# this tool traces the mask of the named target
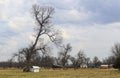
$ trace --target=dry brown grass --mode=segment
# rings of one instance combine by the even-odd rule
[[[0,69],[0,78],[120,78],[120,71],[113,69],[80,69],[75,70],[73,69],[61,70],[43,69],[39,71],[41,72],[37,73],[30,72],[28,73],[22,72],[22,70],[18,69]]]

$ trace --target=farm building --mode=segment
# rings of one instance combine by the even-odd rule
[[[109,65],[101,65],[100,68],[104,69],[108,69],[109,67]]]
[[[31,66],[33,67],[29,70],[32,72],[39,72],[40,67],[38,66]]]
[[[102,65],[99,67],[105,69],[112,68],[113,67],[112,63],[111,65]]]

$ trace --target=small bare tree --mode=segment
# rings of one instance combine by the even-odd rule
[[[60,51],[62,52],[59,52],[59,62],[64,68],[65,66],[68,62],[69,57],[70,59],[70,54],[69,54],[72,49],[71,45],[70,44],[66,44],[68,45],[61,47],[64,48]]]
[[[24,70],[25,72],[29,72],[30,71],[30,67],[32,66],[34,59],[36,56],[37,54],[38,56],[38,52],[44,52],[48,49],[47,44],[44,43],[45,38],[46,39],[48,40],[48,39],[53,42],[57,45],[59,45],[60,44],[62,39],[59,34],[58,30],[56,30],[54,29],[52,24],[51,23],[51,19],[54,12],[54,8],[50,7],[44,7],[37,5],[33,5],[32,10],[32,14],[35,20],[36,25],[34,29],[35,29],[34,38],[34,42],[33,40],[31,45],[30,43],[30,46],[26,48],[21,49],[18,54],[21,55],[19,56],[23,58],[21,59],[24,59],[25,66]]]
[[[77,54],[77,63],[76,61],[77,64],[75,65],[79,66],[83,63],[85,63],[85,56],[84,51],[80,50]]]
[[[76,68],[77,70],[78,66],[79,68],[82,63],[85,63],[85,56],[84,51],[80,50],[77,54],[76,59],[75,57],[71,57],[70,59],[75,70]]]
[[[114,56],[109,56],[103,59],[102,60],[103,65],[104,64],[108,64],[109,65],[114,64],[115,59]]]
[[[100,61],[98,57],[96,56],[94,56],[93,61],[94,67],[96,68],[100,67],[101,62]]]
[[[85,60],[86,65],[89,67],[89,66],[91,62],[91,61],[89,57],[86,57]]]

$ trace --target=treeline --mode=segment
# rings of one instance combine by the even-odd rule
[[[82,68],[99,68],[101,64],[104,64],[109,65],[114,64],[114,60],[115,58],[111,56],[108,57],[103,59],[102,61],[96,56],[93,58],[92,59],[86,56],[87,55],[83,52],[85,51],[80,50],[75,56],[70,55],[70,53],[72,49],[71,45],[69,44],[67,44],[65,48],[60,50],[60,52],[58,52],[58,57],[54,57],[49,54],[46,52],[42,54],[37,54],[37,56],[31,60],[33,60],[33,63],[32,61],[31,65],[38,66],[49,69],[50,68],[55,68],[52,66],[59,66],[63,68],[75,68],[73,69]],[[16,58],[12,58],[9,60],[5,62],[0,62],[0,67],[5,68],[24,68],[26,64],[25,60],[19,56],[19,58],[18,56],[16,60]]]

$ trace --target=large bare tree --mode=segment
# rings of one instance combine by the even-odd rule
[[[31,65],[32,67],[33,62],[36,57],[37,54],[38,56],[38,52],[42,52],[43,53],[47,51],[49,49],[47,45],[44,40],[47,39],[49,41],[51,41],[57,45],[59,45],[60,44],[62,39],[59,34],[58,30],[55,30],[51,22],[51,19],[54,12],[54,8],[50,7],[35,5],[33,5],[32,10],[32,14],[35,20],[35,22],[36,26],[34,27],[35,31],[34,35],[34,39],[30,45],[26,48],[21,49],[19,52],[20,53],[15,54],[19,56],[19,58],[22,57],[22,61],[24,59],[25,66],[24,70],[25,72],[29,72],[30,70]]]

